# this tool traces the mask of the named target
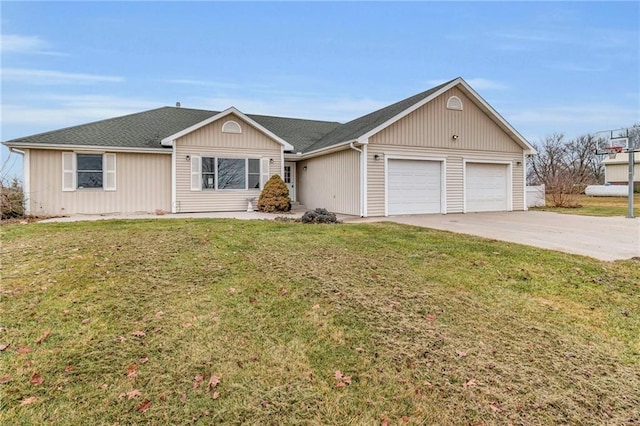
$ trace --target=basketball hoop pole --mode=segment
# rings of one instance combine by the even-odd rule
[[[628,152],[628,211],[627,218],[634,218],[634,177],[635,149],[629,149]]]

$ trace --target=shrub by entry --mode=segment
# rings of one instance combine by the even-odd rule
[[[275,174],[265,184],[258,201],[258,210],[265,212],[288,212],[291,208],[291,203],[288,189],[286,185],[279,175]]]
[[[317,208],[314,210],[309,210],[305,212],[301,219],[302,223],[338,223],[335,213],[330,212],[323,208]]]

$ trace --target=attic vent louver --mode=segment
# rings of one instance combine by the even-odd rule
[[[230,120],[224,123],[221,130],[224,133],[235,133],[237,134],[242,133],[241,127],[237,122]]]
[[[463,105],[461,99],[456,96],[452,96],[448,98],[446,107],[447,109],[456,110],[463,110]]]
[[[175,106],[177,107],[175,108],[180,108],[181,107],[181,103],[180,102],[176,102]]]

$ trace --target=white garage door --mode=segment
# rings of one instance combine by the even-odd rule
[[[441,213],[441,162],[437,161],[409,160],[395,160],[389,159],[388,164],[387,178],[388,210],[388,215],[436,213]]]
[[[466,212],[500,211],[504,211],[508,210],[508,189],[509,185],[508,166],[503,164],[466,163],[466,183],[465,187],[466,207]]]

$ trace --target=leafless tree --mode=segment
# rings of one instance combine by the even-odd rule
[[[527,178],[529,184],[544,184],[547,192],[550,196],[552,204],[556,206],[575,207],[577,195],[581,193],[587,185],[601,183],[603,179],[602,160],[596,153],[599,139],[592,135],[582,135],[566,141],[563,134],[555,134],[545,138],[536,147],[538,155],[529,158],[529,174]]]

